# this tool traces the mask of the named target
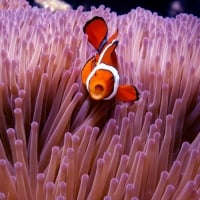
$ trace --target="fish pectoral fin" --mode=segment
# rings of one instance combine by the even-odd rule
[[[116,96],[117,99],[124,102],[135,101],[139,99],[139,93],[136,87],[134,86],[124,85],[122,85],[118,87],[118,90]]]
[[[82,70],[81,75],[83,84],[86,85],[86,82],[87,78],[95,66],[96,61],[96,57],[94,55],[93,57],[89,59],[83,67]]]

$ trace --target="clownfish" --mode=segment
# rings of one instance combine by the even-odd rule
[[[97,100],[109,100],[114,97],[119,100],[124,102],[135,101],[139,99],[139,92],[135,86],[125,85],[120,85],[119,80],[120,82],[120,77],[117,68],[118,64],[117,60],[117,56],[115,50],[118,44],[118,40],[116,40],[117,34],[117,30],[107,41],[108,27],[105,21],[102,17],[96,16],[90,20],[86,22],[85,26],[83,28],[83,33],[87,34],[89,43],[97,50],[97,53],[87,61],[83,68],[81,73],[82,81],[90,95],[92,99]]]

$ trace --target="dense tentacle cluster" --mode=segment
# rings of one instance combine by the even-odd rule
[[[21,8],[26,8],[30,7],[29,3],[25,0],[15,0],[17,1],[9,0],[1,0],[0,5],[0,9],[9,9],[13,10],[11,9],[16,9],[20,7]]]
[[[75,10],[59,11],[53,13],[49,10],[18,6],[15,10],[4,2],[0,4],[0,143],[0,178],[0,199],[92,199],[150,199],[154,200],[161,199],[165,200],[170,199],[199,199],[200,193],[200,137],[199,133],[200,105],[199,89],[200,75],[200,66],[199,62],[200,52],[200,20],[192,15],[181,14],[175,18],[163,18],[151,12],[138,8],[123,16],[118,16],[103,7],[97,8],[92,8],[90,12],[82,12],[82,8]],[[110,34],[118,28],[119,34],[119,45],[117,51],[119,59],[119,70],[121,77],[121,82],[137,85],[141,93],[139,101],[133,104],[129,103],[123,104],[114,100],[100,102],[96,102],[90,99],[81,82],[80,73],[82,67],[86,61],[94,52],[82,30],[83,24],[89,19],[96,15],[103,16],[108,23]]]

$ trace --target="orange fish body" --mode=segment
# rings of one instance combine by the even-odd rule
[[[136,87],[127,85],[120,85],[119,83],[120,77],[118,73],[117,66],[118,66],[116,53],[115,50],[119,42],[116,40],[117,32],[115,33],[107,40],[108,28],[106,23],[104,19],[100,17],[96,16],[87,22],[82,30],[88,35],[88,40],[90,43],[98,52],[97,54],[88,60],[82,70],[82,82],[86,87],[91,97],[95,100],[108,100],[114,97],[119,100],[124,102],[135,101],[139,99],[139,94]]]

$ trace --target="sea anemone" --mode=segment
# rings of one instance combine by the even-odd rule
[[[49,199],[78,199],[101,200],[132,199],[156,200],[179,199],[183,200],[194,199],[199,199],[200,195],[200,94],[200,20],[193,15],[181,14],[174,18],[164,18],[141,8],[134,9],[127,14],[119,16],[103,6],[96,8],[92,7],[90,12],[83,12],[82,6],[75,10],[71,10],[51,12],[47,9],[32,8],[28,6],[18,6],[14,9],[0,2],[0,143],[0,199]],[[140,92],[140,100],[134,103],[122,103],[114,100],[106,101],[92,101],[81,82],[80,72],[87,59],[96,52],[88,43],[87,37],[82,30],[86,21],[97,15],[103,17],[108,24],[110,34],[119,31],[117,52],[121,82],[136,85]]]
[[[25,0],[15,0],[17,1],[9,0],[1,0],[0,5],[0,10],[3,9],[15,9],[20,8],[18,7],[25,8],[30,7],[28,2]]]

